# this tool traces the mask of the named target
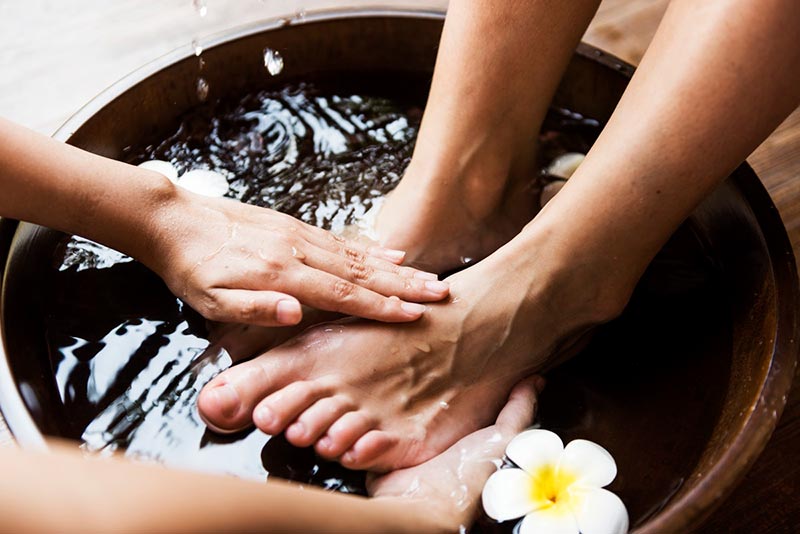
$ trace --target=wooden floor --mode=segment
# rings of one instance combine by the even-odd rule
[[[30,0],[14,2],[0,0],[0,115],[49,135],[83,104],[107,86],[148,61],[199,38],[236,26],[279,15],[299,13],[304,5],[320,8],[345,4],[353,8],[391,3],[348,0],[207,0],[208,14],[200,18],[190,0],[162,0],[158,2],[89,0]],[[795,387],[779,427],[763,454],[736,492],[699,531],[705,534],[728,532],[742,533],[795,532],[800,516],[800,462],[796,456],[800,448],[800,390]],[[748,159],[773,196],[789,232],[796,256],[800,250],[800,109],[786,120]],[[630,62],[639,63],[667,5],[666,0],[605,0],[584,39]],[[404,0],[403,5],[420,8],[442,8],[447,2],[439,0]],[[0,444],[12,442],[0,416]]]

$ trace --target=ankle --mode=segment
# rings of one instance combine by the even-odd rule
[[[624,262],[590,250],[567,245],[562,238],[560,228],[534,227],[530,225],[515,238],[490,258],[498,263],[506,273],[511,273],[516,290],[524,293],[524,306],[534,308],[544,306],[552,307],[557,330],[567,333],[574,333],[611,320],[621,314],[628,302],[638,279],[633,273],[625,269]]]
[[[491,215],[500,207],[508,196],[512,185],[534,177],[535,155],[533,149],[529,155],[517,156],[503,151],[486,149],[477,153],[448,157],[443,152],[433,157],[427,157],[424,153],[416,152],[409,165],[399,187],[408,187],[418,191],[431,203],[441,207],[442,201],[466,210],[465,215],[474,220],[482,220]]]

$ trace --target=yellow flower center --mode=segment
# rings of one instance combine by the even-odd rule
[[[533,501],[540,504],[544,508],[555,507],[568,510],[571,497],[569,490],[570,486],[575,482],[576,477],[567,471],[558,469],[552,465],[545,465],[532,474],[532,481],[530,491],[530,495]]]

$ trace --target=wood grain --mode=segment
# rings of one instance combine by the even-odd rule
[[[225,29],[278,15],[294,13],[309,2],[318,7],[341,5],[337,0],[306,2],[295,0],[208,0],[208,16],[201,18],[194,12],[190,0],[118,0],[114,2],[95,0],[0,2],[0,115],[49,134],[84,103],[107,86],[143,64],[179,46],[188,47],[193,38],[202,38]],[[796,461],[800,443],[800,391],[796,386],[779,426],[764,453],[736,491],[698,532],[766,533],[794,532],[800,517],[800,462]],[[800,251],[800,110],[795,111],[748,159],[770,192],[787,227],[796,257]],[[584,39],[634,64],[640,61],[668,4],[665,0],[605,0]],[[446,0],[406,0],[407,7],[442,8]],[[13,442],[4,422],[0,419],[0,446]],[[377,3],[351,0],[346,5],[359,8]]]

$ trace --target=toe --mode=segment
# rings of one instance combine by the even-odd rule
[[[383,470],[388,469],[392,463],[390,457],[393,448],[399,443],[399,438],[381,430],[371,430],[358,439],[352,447],[342,455],[341,464],[350,469],[358,469]]]
[[[199,414],[209,428],[219,433],[228,433],[237,431],[250,425],[249,414],[242,413],[241,402],[238,393],[234,387],[223,381],[205,386],[199,396],[197,402]]]
[[[326,397],[317,401],[306,410],[286,429],[285,434],[288,441],[297,447],[308,447],[320,438],[329,428],[332,424],[346,413],[354,409],[355,405],[349,398],[342,395],[337,395],[332,397]]]
[[[234,432],[252,426],[253,409],[259,401],[285,385],[293,378],[302,378],[301,358],[295,357],[281,346],[252,360],[234,366],[218,375],[203,388],[198,399],[198,409],[200,416],[212,430],[224,432]]]
[[[356,412],[348,412],[332,424],[325,436],[317,442],[315,449],[320,456],[330,459],[337,458],[350,448],[358,439],[374,427],[375,423],[373,419],[364,412],[358,411]]]
[[[258,428],[268,434],[277,434],[281,432],[305,410],[317,401],[329,395],[329,388],[320,381],[316,380],[294,382],[267,397],[256,406],[253,415],[253,421]]]

